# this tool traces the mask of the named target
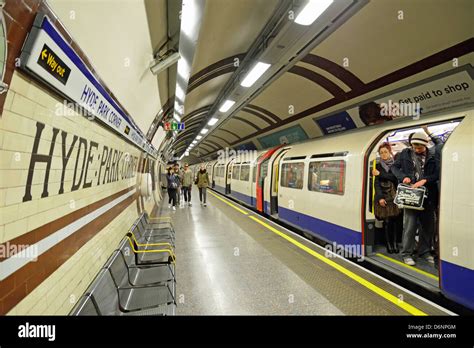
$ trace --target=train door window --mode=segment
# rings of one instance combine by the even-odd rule
[[[345,160],[334,160],[332,161],[322,161],[312,162],[309,164],[308,187],[309,190],[318,192],[342,195],[344,194],[345,180]]]
[[[250,176],[250,167],[247,163],[247,165],[242,165],[240,171],[240,180],[243,181],[248,181]]]
[[[239,165],[234,165],[232,171],[232,179],[237,180],[239,180],[240,171],[240,167],[242,166]]]
[[[235,164],[232,163],[228,164],[227,180],[228,184],[231,178],[232,178],[232,174],[234,165]]]
[[[262,179],[266,177],[267,176],[268,168],[268,159],[264,160],[261,165],[259,179]]]
[[[257,166],[257,162],[255,162],[252,166],[252,182],[254,183],[256,182]]]
[[[290,188],[301,189],[303,188],[304,164],[304,162],[296,162],[292,163],[283,163],[281,173],[281,181],[280,183],[282,187],[286,187]]]

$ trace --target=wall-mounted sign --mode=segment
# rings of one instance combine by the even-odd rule
[[[351,129],[356,128],[356,126],[350,115],[344,111],[339,113],[319,119],[314,120],[318,125],[321,129],[325,135],[331,134]]]
[[[378,124],[395,119],[403,117],[410,117],[417,118],[425,114],[445,110],[464,105],[468,105],[474,103],[474,93],[472,92],[474,71],[472,67],[468,65],[449,72],[440,74],[424,81],[418,82],[407,87],[403,90],[383,96],[377,97],[372,101],[346,111],[355,119],[359,118],[363,125],[371,125]]]
[[[234,148],[236,151],[249,150],[256,150],[257,148],[253,142],[249,142],[247,143],[241,144],[237,146]]]
[[[269,148],[277,145],[284,144],[288,144],[297,142],[308,139],[308,137],[304,130],[299,125],[295,125],[297,126],[290,127],[274,133],[263,137],[258,138],[258,140],[261,144],[263,148]]]
[[[41,66],[54,77],[63,84],[66,85],[66,83],[70,74],[71,70],[48,46],[45,43],[38,58],[37,63]]]
[[[65,40],[45,14],[37,14],[32,29],[23,47],[20,59],[22,69],[35,76],[56,90],[88,113],[101,122],[151,155],[156,157],[156,151],[143,134],[131,119],[106,91],[104,87]]]

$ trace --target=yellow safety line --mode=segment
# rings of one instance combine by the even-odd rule
[[[407,303],[401,300],[397,297],[384,290],[335,262],[321,255],[308,247],[276,229],[257,218],[253,216],[249,216],[250,218],[291,243],[296,246],[325,263],[336,269],[350,278],[354,280],[380,296],[400,307],[412,315],[422,316],[426,316],[426,313]]]
[[[249,214],[245,211],[239,208],[235,205],[224,199],[218,196],[212,192],[211,191],[207,191],[210,193],[215,197],[220,200],[232,207],[240,212],[245,215],[247,215]]]
[[[407,268],[424,275],[431,278],[439,281],[439,277],[436,276],[430,273],[417,268],[413,266],[408,265],[402,262],[395,259],[389,257],[385,255],[380,253],[376,253],[376,255],[387,260]]]

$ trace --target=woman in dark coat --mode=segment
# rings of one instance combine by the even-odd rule
[[[397,240],[401,231],[400,216],[400,209],[393,203],[398,183],[397,179],[391,170],[394,160],[392,153],[391,147],[389,143],[384,143],[379,146],[378,151],[381,160],[376,165],[376,169],[372,170],[375,177],[375,205],[374,210],[376,218],[383,221],[387,251],[389,253],[399,253]]]

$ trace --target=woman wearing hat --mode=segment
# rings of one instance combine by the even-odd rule
[[[404,214],[403,225],[402,248],[401,252],[404,262],[409,265],[415,265],[414,255],[415,243],[415,236],[418,224],[418,218],[421,222],[422,228],[418,245],[418,256],[425,258],[429,263],[434,263],[434,259],[431,254],[431,250],[435,224],[435,211],[438,201],[438,189],[437,182],[439,178],[439,165],[437,162],[434,148],[428,148],[430,138],[422,131],[417,131],[410,137],[410,146],[402,151],[397,158],[391,169],[393,173],[397,178],[400,183],[411,184],[413,188],[424,186],[427,189],[428,195],[424,202],[424,210],[405,209]]]

